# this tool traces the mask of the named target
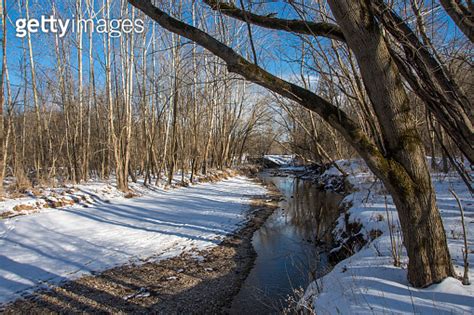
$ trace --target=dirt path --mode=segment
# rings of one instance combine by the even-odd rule
[[[37,292],[27,298],[18,300],[8,305],[2,310],[7,314],[30,313],[116,313],[120,312],[133,313],[161,313],[165,314],[190,313],[227,313],[227,309],[253,265],[256,255],[251,243],[252,235],[264,222],[277,206],[279,195],[274,187],[269,187],[270,192],[267,196],[255,198],[248,212],[248,222],[234,234],[224,239],[220,245],[206,250],[185,252],[179,256],[154,263],[149,263],[119,267],[107,270],[98,275],[86,276],[74,281],[67,282],[48,291]]]

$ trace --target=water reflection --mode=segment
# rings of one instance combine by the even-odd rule
[[[261,177],[266,181],[275,184],[285,198],[279,204],[279,208],[270,216],[264,225],[254,234],[252,242],[258,255],[254,266],[239,293],[234,299],[231,310],[231,314],[258,314],[277,313],[285,304],[286,297],[299,287],[305,288],[314,277],[318,277],[327,269],[328,263],[322,247],[314,245],[314,241],[321,241],[328,242],[333,223],[337,217],[339,204],[342,198],[340,195],[321,191],[310,182],[291,177],[275,177],[262,173]]]

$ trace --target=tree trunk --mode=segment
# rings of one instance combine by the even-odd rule
[[[436,51],[426,36],[421,37],[426,39],[422,43],[416,34],[403,19],[399,16],[382,0],[372,0],[372,8],[380,21],[390,33],[400,44],[405,54],[404,60],[391,48],[391,53],[401,72],[414,91],[434,115],[470,162],[474,164],[474,129],[472,121],[474,116],[474,109],[469,98],[464,93],[446,67],[438,57]],[[417,18],[420,32],[424,35],[424,27],[421,17]],[[428,51],[430,46],[433,52]]]
[[[31,76],[31,81],[33,94],[33,98],[36,117],[36,125],[37,131],[36,138],[36,155],[37,153],[36,165],[37,175],[41,176],[44,170],[45,166],[45,160],[43,146],[43,131],[40,113],[39,100],[36,82],[36,74],[32,43],[30,32],[27,32],[27,41],[28,45],[30,66]],[[25,6],[26,14],[26,18],[28,21],[30,17],[29,12],[29,0],[26,0]]]
[[[4,0],[0,0],[1,1],[0,5],[2,26],[2,62],[0,78],[0,165],[0,172],[1,170],[0,179],[0,193],[4,192],[3,191],[3,181],[5,164],[4,161],[4,155],[6,155],[4,141],[4,130],[3,109],[5,101],[4,88],[4,83],[7,65],[6,46],[7,41],[6,16],[6,3],[4,3]]]
[[[361,0],[329,0],[329,4],[333,13],[357,59],[366,88],[381,126],[387,152],[387,170],[371,167],[373,172],[380,177],[391,194],[398,212],[409,259],[408,272],[408,279],[415,287],[423,287],[440,281],[454,274],[441,217],[436,205],[435,195],[425,157],[424,148],[417,130],[414,115],[397,69],[369,7]]]

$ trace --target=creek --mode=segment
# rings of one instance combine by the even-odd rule
[[[282,196],[277,208],[260,229],[254,233],[252,243],[257,255],[254,266],[234,299],[230,310],[230,314],[257,314],[280,313],[289,303],[289,299],[297,300],[294,290],[304,290],[310,282],[326,273],[331,267],[328,262],[326,249],[321,244],[330,242],[333,225],[339,214],[339,205],[342,199],[341,195],[334,193],[320,190],[315,184],[292,175],[284,176],[273,176],[271,171],[263,171],[259,176],[264,182],[274,184]]]

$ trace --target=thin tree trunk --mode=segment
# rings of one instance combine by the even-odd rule
[[[7,61],[7,34],[6,21],[7,15],[6,4],[6,0],[1,0],[1,4],[0,8],[1,12],[2,32],[2,64],[0,78],[0,172],[1,170],[0,179],[0,193],[3,193],[3,180],[5,175],[5,171],[6,143],[4,137],[4,125],[3,108],[5,103],[4,86],[5,79],[6,75]]]
[[[34,107],[36,116],[36,126],[37,130],[36,137],[37,135],[36,148],[36,156],[37,154],[36,169],[39,177],[43,171],[45,159],[44,155],[43,146],[43,131],[40,111],[40,107],[38,94],[36,82],[36,75],[34,58],[33,53],[33,49],[30,32],[27,32],[27,41],[28,45],[30,66],[31,78],[31,82],[32,86],[33,94]],[[30,19],[29,8],[29,0],[26,0],[25,6],[26,14],[26,19],[29,20]]]

